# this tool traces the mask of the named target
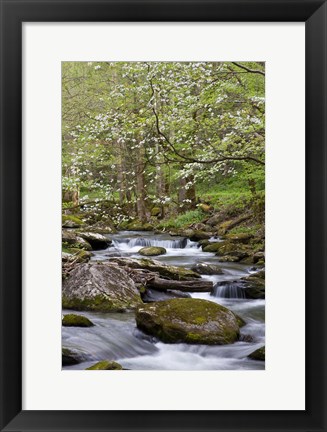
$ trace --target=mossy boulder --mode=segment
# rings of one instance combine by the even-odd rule
[[[221,267],[217,265],[214,264],[198,263],[192,267],[191,270],[202,275],[219,275],[224,273]]]
[[[198,208],[205,213],[211,213],[213,211],[213,207],[210,205],[203,203],[202,203],[198,205]]]
[[[265,272],[262,270],[258,272],[242,278],[241,281],[243,284],[246,297],[250,299],[264,299],[265,297]]]
[[[99,263],[93,262],[94,263],[79,264],[70,272],[68,277],[63,281],[62,288],[62,302],[63,308],[78,310],[89,310],[106,312],[115,311],[121,312],[136,308],[142,304],[140,294],[134,282],[129,276],[125,270],[110,262]]]
[[[152,208],[151,212],[151,216],[156,217],[160,216],[162,212],[161,213],[161,208],[159,207],[156,207]]]
[[[248,357],[254,360],[263,361],[265,361],[265,346],[264,346],[260,348],[251,353]]]
[[[182,267],[168,265],[156,260],[143,258],[143,259],[122,258],[116,257],[118,258],[112,258],[111,261],[116,263],[120,266],[124,266],[136,269],[145,269],[150,271],[159,273],[160,276],[168,279],[175,280],[184,281],[196,279],[201,277],[199,274],[189,269]]]
[[[90,244],[86,240],[79,236],[72,230],[62,230],[62,241],[63,247],[67,247],[86,250],[90,251],[92,248]]]
[[[145,247],[141,248],[138,252],[140,255],[147,256],[154,256],[163,255],[167,253],[166,249],[162,247],[151,246],[149,247]]]
[[[207,232],[201,231],[194,231],[194,233],[189,237],[191,241],[196,241],[205,240],[209,239],[212,235],[212,234]]]
[[[219,257],[219,262],[239,262],[240,260],[240,258],[236,256],[226,255],[225,256]]]
[[[138,220],[134,220],[126,225],[125,229],[129,231],[151,231],[153,230],[153,226],[148,223],[142,223],[142,222]]]
[[[78,233],[77,231],[77,235],[88,242],[91,246],[93,250],[98,250],[105,249],[112,244],[112,241],[103,235],[99,233],[91,232],[83,232],[79,231]]]
[[[146,333],[155,336],[165,343],[182,343],[197,344],[220,345],[233,343],[239,339],[239,321],[235,314],[227,308],[207,300],[189,298],[185,299],[175,299],[152,303],[143,306],[137,309],[136,316],[137,327]]]
[[[80,363],[80,362],[76,354],[71,351],[70,349],[62,347],[62,366],[71,366]]]
[[[79,217],[72,215],[62,215],[62,227],[65,228],[78,228],[84,224],[84,223]]]
[[[201,245],[202,249],[206,246],[211,244],[211,242],[207,239],[202,239],[204,240],[200,240],[198,243],[200,247]]]
[[[215,253],[223,246],[221,245],[225,242],[209,242],[209,244],[203,245],[202,248],[204,252],[210,252]]]
[[[81,315],[73,314],[65,314],[62,320],[62,324],[63,326],[72,327],[91,327],[95,325],[86,317]]]
[[[123,370],[123,368],[119,363],[112,361],[105,360],[103,361],[98,362],[90,367],[86,368],[86,370]]]
[[[249,233],[240,233],[238,234],[227,234],[226,237],[230,242],[235,243],[247,243],[253,238],[253,234]]]
[[[259,262],[259,261],[263,261],[264,263],[265,259],[265,253],[262,251],[258,251],[260,252],[256,252],[253,256],[253,264],[255,264]]]

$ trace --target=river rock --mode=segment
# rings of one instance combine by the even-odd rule
[[[199,274],[191,270],[181,267],[168,265],[156,260],[150,259],[140,259],[140,260],[129,258],[112,258],[111,261],[116,263],[120,266],[124,266],[136,269],[143,269],[158,273],[161,276],[172,280],[187,281],[202,277]]]
[[[211,238],[212,234],[213,233],[210,233],[202,231],[194,231],[194,233],[190,236],[190,240],[193,241],[207,240],[207,239]]]
[[[64,308],[79,310],[90,310],[106,312],[113,311],[124,311],[135,308],[141,305],[142,301],[139,292],[134,283],[125,270],[114,264],[108,263],[89,263],[77,265],[70,273],[67,279],[63,280],[62,291],[62,303]]]
[[[72,327],[90,327],[95,325],[86,317],[81,315],[73,314],[65,314],[62,320],[62,324],[63,326]]]
[[[123,367],[118,363],[117,362],[104,360],[105,361],[102,361],[98,362],[90,367],[86,368],[86,370],[123,370]]]
[[[66,230],[62,230],[62,240],[63,246],[73,248],[81,249],[90,251],[92,248],[90,244],[86,240],[79,236],[72,230],[68,230],[64,229]]]
[[[74,365],[80,363],[80,361],[78,358],[78,356],[69,349],[63,347],[62,350],[62,366],[69,366]]]
[[[253,234],[249,233],[241,233],[237,234],[230,234],[226,235],[226,237],[230,242],[235,243],[247,243],[254,237]]]
[[[84,224],[82,220],[76,216],[72,215],[62,215],[62,227],[65,228],[78,228]]]
[[[101,234],[92,232],[78,232],[77,235],[88,242],[91,246],[93,250],[98,250],[105,249],[109,246],[111,245],[112,241]]]
[[[200,274],[201,275],[219,275],[224,273],[221,267],[217,265],[214,264],[198,263],[196,265],[191,268],[191,270]]]
[[[265,274],[264,270],[255,273],[241,279],[241,281],[243,284],[245,294],[247,298],[252,299],[264,299],[265,297]]]
[[[140,255],[147,256],[154,256],[163,255],[167,253],[166,249],[162,247],[152,246],[148,246],[150,247],[145,247],[141,248],[138,252]]]
[[[190,299],[176,299],[147,304],[137,309],[136,316],[137,327],[146,333],[155,336],[165,343],[180,343],[201,344],[216,345],[229,344],[238,340],[240,334],[239,329],[239,323],[241,323],[233,312],[222,306],[207,300],[188,298]]]
[[[248,357],[254,360],[265,361],[265,346],[264,346],[260,348],[251,353]]]

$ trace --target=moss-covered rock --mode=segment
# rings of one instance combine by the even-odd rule
[[[68,277],[63,281],[62,288],[62,302],[63,308],[79,310],[89,310],[106,312],[115,311],[121,312],[138,307],[142,302],[139,292],[134,283],[125,270],[110,262],[100,263],[79,264],[70,272]]]
[[[154,256],[163,255],[167,253],[166,249],[162,247],[150,246],[148,247],[144,247],[139,250],[138,253],[143,256]]]
[[[90,251],[92,248],[90,244],[86,240],[79,236],[72,230],[62,230],[62,243],[63,247],[67,247],[86,250]]]
[[[90,327],[95,325],[86,317],[81,315],[73,314],[65,314],[62,320],[62,324],[63,326],[72,327]]]
[[[255,264],[259,262],[259,261],[263,261],[264,263],[265,259],[265,253],[262,251],[258,251],[260,252],[256,252],[253,256],[253,264]]]
[[[80,362],[76,354],[71,351],[70,349],[62,347],[62,366],[71,366],[80,363]]]
[[[135,259],[127,258],[120,258],[112,258],[111,261],[116,263],[120,266],[124,266],[137,269],[145,269],[150,271],[159,273],[160,276],[173,280],[186,281],[202,277],[197,273],[191,270],[181,267],[168,265],[156,260],[143,258],[139,260]]]
[[[204,252],[211,252],[216,253],[221,247],[223,243],[224,242],[209,242],[209,244],[203,246],[202,248]]]
[[[155,207],[153,208],[152,208],[151,212],[151,216],[156,217],[160,216],[161,214],[161,208],[159,207]]]
[[[91,232],[83,232],[79,231],[78,233],[77,231],[77,235],[88,242],[91,246],[93,250],[98,250],[105,249],[109,246],[111,245],[112,241],[103,235],[99,233]]]
[[[214,264],[198,263],[192,267],[191,270],[202,275],[217,275],[222,274],[224,273],[221,267],[217,265]]]
[[[209,239],[212,235],[212,234],[207,232],[201,231],[194,231],[194,233],[190,236],[190,240],[193,241],[197,241]]]
[[[62,260],[77,263],[83,263],[87,262],[91,259],[92,255],[92,253],[88,251],[83,250],[74,248],[63,248],[62,255]]]
[[[103,361],[98,362],[90,367],[86,368],[86,370],[123,370],[123,368],[119,363],[112,361],[105,360]]]
[[[203,248],[206,246],[211,244],[211,242],[207,239],[202,239],[204,240],[200,240],[198,243],[200,247],[201,246]]]
[[[187,299],[174,299],[160,302],[150,303],[139,308],[136,313],[136,319],[137,327],[146,333],[157,337],[164,342],[169,343],[181,343],[218,345],[234,343],[239,337],[239,325],[238,320],[234,313],[225,307],[209,301],[200,299],[189,298]]]
[[[148,223],[142,223],[142,222],[138,220],[134,220],[126,225],[125,229],[129,231],[151,231],[155,228],[153,226]]]
[[[227,234],[226,237],[230,242],[237,243],[247,243],[253,238],[253,234],[249,233],[240,233],[238,234]]]
[[[251,353],[248,357],[254,360],[265,361],[265,346],[264,346],[260,348]]]
[[[219,262],[239,262],[240,260],[240,258],[236,256],[226,255],[222,256],[219,257]]]
[[[265,273],[263,270],[256,273],[250,275],[241,279],[241,281],[243,284],[246,297],[252,299],[264,299],[265,297]]]
[[[78,217],[73,215],[62,215],[62,227],[65,228],[78,228],[84,224],[82,220]]]
[[[198,208],[205,213],[211,213],[213,211],[213,207],[210,205],[203,203],[202,203],[198,205]]]

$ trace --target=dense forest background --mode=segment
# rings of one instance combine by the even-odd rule
[[[62,171],[63,209],[65,213],[77,213],[85,221],[101,223],[105,226],[124,228],[150,225],[162,228],[177,228],[202,221],[206,213],[222,210],[231,216],[251,212],[248,230],[262,230],[264,221],[265,117],[265,66],[262,62],[62,62]]]

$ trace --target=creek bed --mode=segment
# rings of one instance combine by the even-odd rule
[[[241,328],[241,335],[245,336],[247,340],[251,337],[251,341],[240,341],[229,345],[218,346],[179,344],[167,344],[160,342],[136,329],[134,312],[114,313],[76,312],[87,317],[96,325],[89,328],[62,327],[62,338],[63,346],[77,353],[82,360],[78,365],[62,367],[66,370],[84,369],[101,360],[107,359],[118,361],[125,369],[142,370],[221,370],[264,369],[265,363],[261,361],[250,360],[247,356],[265,343],[265,300],[250,300],[241,298],[228,286],[223,290],[215,290],[214,296],[207,293],[192,293],[191,297],[209,300],[227,307],[242,317],[247,324]],[[212,276],[202,276],[203,279],[210,280],[214,283],[224,281],[235,280],[247,275],[251,272],[249,266],[236,263],[218,263],[217,257],[211,253],[203,252],[197,243],[181,237],[173,237],[167,234],[156,234],[149,232],[131,232],[123,231],[117,234],[108,236],[113,241],[113,245],[107,249],[94,252],[93,260],[109,260],[114,256],[124,256],[137,259],[144,258],[137,253],[143,246],[160,246],[166,248],[168,254],[152,257],[157,260],[168,264],[190,268],[197,263],[218,264],[223,270],[224,274]],[[64,310],[63,314],[73,312]]]

